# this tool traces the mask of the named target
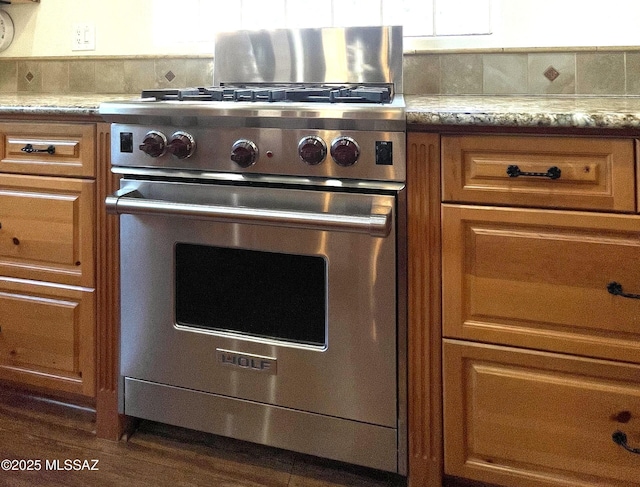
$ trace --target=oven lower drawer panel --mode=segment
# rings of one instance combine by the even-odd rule
[[[384,427],[244,400],[131,378],[124,377],[124,414],[131,416],[225,436],[382,470],[404,474],[398,463],[398,438],[396,429]]]

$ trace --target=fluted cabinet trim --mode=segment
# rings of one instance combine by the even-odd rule
[[[441,314],[440,255],[440,140],[439,134],[411,133],[408,139],[408,173],[407,178],[408,212],[409,286],[408,295],[409,333],[409,487],[438,486],[442,484],[442,434],[441,333],[440,318]]]
[[[96,433],[98,437],[116,440],[121,437],[125,426],[125,419],[118,414],[117,397],[119,322],[119,229],[117,217],[107,214],[104,202],[106,196],[114,192],[118,185],[118,179],[110,172],[110,125],[106,123],[98,123],[97,169],[98,173],[97,204],[97,281],[98,285],[97,300],[97,354]]]

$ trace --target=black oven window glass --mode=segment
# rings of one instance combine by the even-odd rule
[[[228,332],[313,345],[326,345],[326,263],[322,257],[284,254],[178,243],[175,248],[176,321],[178,325]]]

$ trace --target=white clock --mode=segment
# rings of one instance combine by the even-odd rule
[[[13,40],[14,36],[14,25],[12,19],[6,11],[0,10],[0,52],[8,48]]]

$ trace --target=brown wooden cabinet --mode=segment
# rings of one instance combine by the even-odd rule
[[[93,288],[94,282],[94,227],[95,181],[72,178],[54,178],[0,173],[0,275],[18,278],[48,281]]]
[[[640,366],[632,364],[445,339],[444,343],[445,445],[447,473],[501,485],[524,487],[555,486],[640,486],[639,457],[627,452],[612,441],[612,434],[621,430],[637,445],[640,434]]]
[[[0,124],[0,379],[25,385],[91,397],[95,397],[96,273],[96,170],[95,123],[49,123],[13,122]]]
[[[95,178],[96,174],[95,151],[95,124],[61,123],[50,124],[36,123],[0,123],[0,132],[3,136],[0,140],[0,172],[7,173],[31,174],[88,178]]]
[[[634,362],[640,360],[640,300],[611,295],[607,288],[613,283],[620,283],[625,291],[640,294],[640,218],[635,215],[625,215],[552,210],[502,208],[482,206],[444,204],[442,237],[444,242],[443,263],[443,335],[449,337]]]
[[[616,211],[635,212],[635,200],[633,180],[635,172],[633,141],[628,139],[608,138],[554,137],[497,135],[447,135],[442,137],[443,197],[445,201],[465,202],[479,204]]]
[[[524,135],[445,135],[441,137],[443,174],[442,235],[442,291],[444,474],[505,486],[640,486],[640,456],[626,451],[611,439],[615,431],[624,431],[631,447],[640,447],[640,299],[635,299],[640,292],[640,216],[636,212],[636,164],[632,139],[589,138]],[[550,178],[548,170],[556,166],[563,176]],[[508,176],[516,165],[523,174]]]

